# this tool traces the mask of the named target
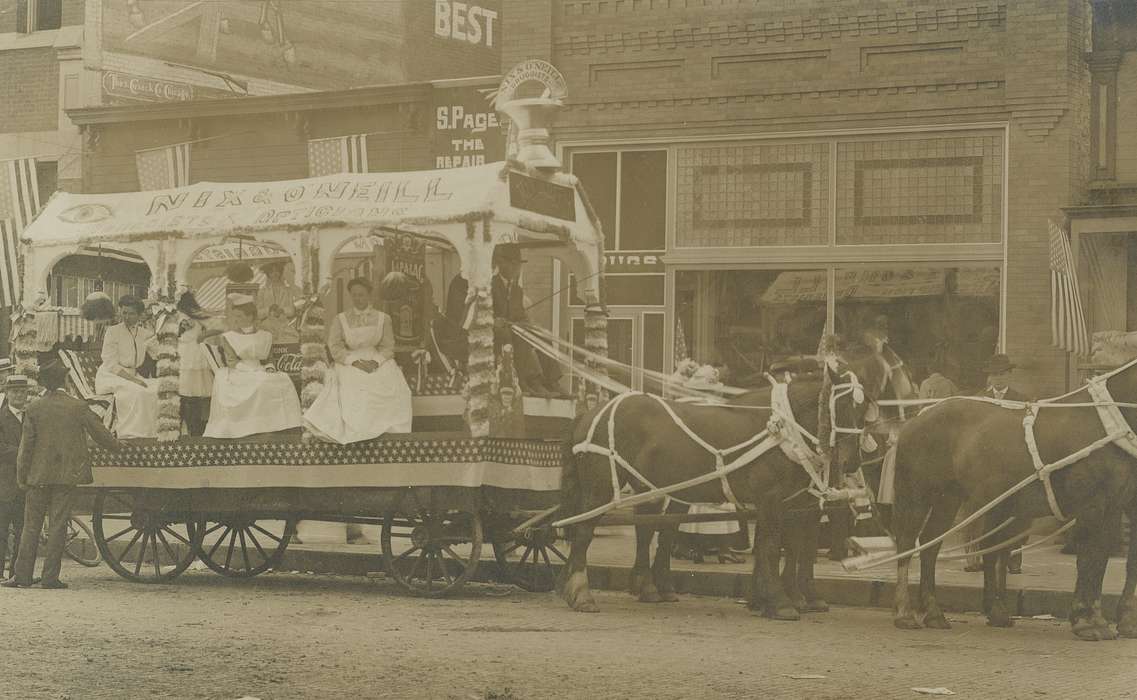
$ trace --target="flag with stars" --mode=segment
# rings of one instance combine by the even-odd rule
[[[25,158],[0,162],[0,304],[7,307],[18,303],[21,284],[19,273],[19,235],[39,212],[41,206],[39,195],[35,158]]]
[[[309,176],[316,177],[341,173],[368,173],[367,148],[367,134],[311,140],[308,142]]]
[[[190,143],[183,143],[159,148],[136,151],[136,164],[140,190],[145,191],[169,189],[189,185]]]

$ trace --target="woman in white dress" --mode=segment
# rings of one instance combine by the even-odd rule
[[[313,433],[325,440],[346,444],[376,438],[388,432],[403,433],[410,432],[412,423],[412,397],[404,376],[394,359],[394,333],[389,315],[371,307],[372,284],[365,278],[355,278],[347,284],[353,308],[337,315],[329,330],[328,346],[334,362],[334,368],[325,374],[325,387],[304,415],[305,423]]]
[[[286,374],[267,371],[263,363],[270,355],[272,340],[271,332],[256,329],[257,310],[253,297],[241,294],[230,294],[229,298],[233,305],[233,318],[238,330],[223,332],[221,336],[227,365],[215,371],[209,419],[203,436],[214,438],[234,438],[295,428],[301,425],[300,403],[292,382]]]
[[[188,317],[182,322],[178,344],[179,360],[179,388],[181,416],[190,435],[197,437],[202,435],[206,426],[209,410],[210,396],[212,392],[213,376],[201,343],[205,329],[200,322]]]
[[[139,377],[138,369],[149,355],[156,358],[158,346],[154,332],[140,324],[144,308],[142,301],[132,295],[124,295],[118,302],[121,322],[107,328],[103,342],[101,356],[102,362],[96,373],[95,389],[98,394],[114,394],[116,418],[115,431],[119,439],[155,438],[157,434],[158,394],[158,380]]]

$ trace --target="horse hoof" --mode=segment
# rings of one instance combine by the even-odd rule
[[[930,629],[951,630],[951,625],[942,614],[930,617],[924,619],[924,626]]]
[[[664,601],[657,590],[645,588],[640,593],[638,599],[640,603],[659,603]]]
[[[1109,641],[1117,639],[1117,634],[1107,625],[1096,624],[1091,621],[1081,621],[1072,624],[1072,630],[1076,637],[1085,641]]]
[[[800,620],[800,614],[796,608],[791,606],[783,606],[785,607],[769,608],[766,612],[766,617],[774,620],[787,621],[796,621]]]
[[[1013,627],[1014,622],[1009,615],[1004,613],[1000,614],[994,614],[989,616],[987,622],[988,626],[1000,628],[1008,628]]]
[[[676,592],[671,590],[660,590],[659,594],[662,601],[669,603],[678,602],[680,599]]]
[[[800,611],[807,613],[824,613],[829,612],[830,608],[827,602],[821,599],[816,599],[811,601],[807,601],[801,606]]]
[[[912,614],[907,615],[894,618],[894,625],[897,629],[906,630],[917,630],[922,627]]]
[[[1137,621],[1133,620],[1123,620],[1118,624],[1117,631],[1118,635],[1125,638],[1133,639],[1137,639]]]
[[[592,600],[576,603],[572,608],[575,612],[586,613],[596,613],[600,612],[598,605]]]

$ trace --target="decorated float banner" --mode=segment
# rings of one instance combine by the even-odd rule
[[[400,289],[387,289],[383,291],[391,297],[384,299],[386,310],[392,321],[397,351],[408,351],[422,347],[426,321],[426,306],[430,300],[429,288],[426,279],[425,243],[420,239],[410,234],[401,234],[384,238],[384,251],[388,275],[396,272],[405,275],[412,283]]]
[[[493,210],[499,202],[503,164],[497,163],[473,168],[394,173],[342,174],[302,180],[259,183],[198,183],[174,190],[96,195],[71,195],[53,198],[40,218],[52,225],[39,227],[34,238],[37,245],[65,244],[86,241],[92,237],[127,240],[150,237],[168,237],[172,234],[212,237],[219,231],[250,231],[334,224],[364,226],[423,223],[464,222],[472,212]]]
[[[473,166],[504,160],[508,130],[508,123],[497,114],[490,98],[496,91],[496,85],[484,86],[463,86],[447,87],[443,85],[436,85],[433,92],[434,125],[432,135],[432,154],[435,169],[442,169]]]

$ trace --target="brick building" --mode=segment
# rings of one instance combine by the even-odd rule
[[[81,177],[83,156],[91,149],[65,114],[65,110],[112,105],[172,103],[246,95],[258,96],[498,74],[500,26],[498,0],[471,4],[409,0],[370,3],[339,0],[302,0],[247,2],[191,2],[187,0],[0,0],[0,161],[33,158],[44,200],[58,187],[75,191]]]
[[[1065,353],[1049,346],[1048,219],[1063,222],[1062,207],[1086,203],[1100,173],[1090,169],[1092,61],[1094,7],[1132,4],[1075,0],[1018,0],[1014,2],[857,2],[846,0],[687,2],[680,0],[511,0],[503,8],[503,67],[534,56],[552,61],[567,78],[569,98],[555,134],[564,163],[581,176],[605,223],[609,252],[606,291],[612,314],[610,351],[638,367],[670,369],[677,354],[724,364],[734,382],[750,382],[782,355],[813,352],[822,327],[850,333],[885,333],[919,376],[940,364],[967,388],[982,382],[981,362],[998,348],[1007,351],[1022,369],[1017,379],[1030,394],[1046,395],[1062,389],[1072,373]],[[1116,165],[1122,169],[1124,133],[1116,133]],[[576,319],[583,311],[570,305],[562,313]]]

